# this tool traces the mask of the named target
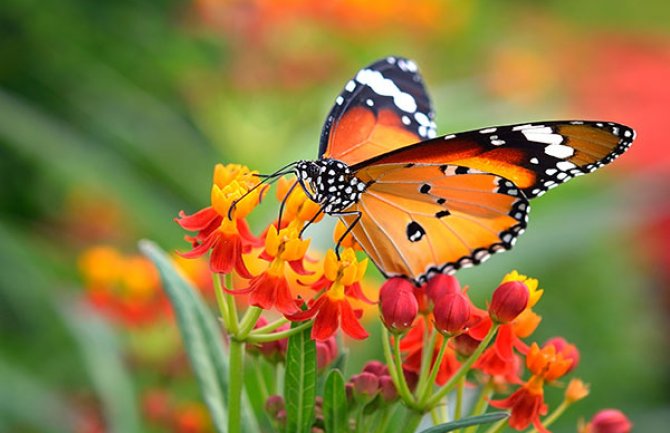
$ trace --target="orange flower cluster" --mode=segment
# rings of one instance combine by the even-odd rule
[[[319,205],[311,201],[297,184],[282,178],[278,182],[277,197],[282,203],[280,217],[270,225],[257,237],[252,234],[245,219],[259,203],[267,190],[255,173],[244,166],[218,164],[215,168],[210,206],[190,215],[181,212],[177,221],[184,229],[198,233],[185,237],[193,246],[192,250],[181,254],[187,258],[200,257],[211,251],[209,261],[211,271],[218,274],[235,274],[248,282],[246,288],[223,288],[228,293],[236,296],[247,295],[249,304],[264,310],[275,310],[294,322],[315,318],[311,336],[320,341],[328,340],[340,327],[351,337],[361,339],[368,335],[359,322],[362,311],[353,307],[351,303],[360,301],[373,303],[364,296],[360,283],[367,267],[367,260],[359,261],[352,248],[346,248],[340,256],[330,249],[323,260],[314,266],[314,260],[307,256],[310,240],[301,238],[301,232],[307,224],[318,222],[322,217]],[[297,285],[308,285],[317,294],[309,300],[305,311],[299,310],[303,300],[296,297],[298,289]],[[311,285],[300,281],[302,277],[315,280]],[[253,274],[248,268],[259,268]],[[346,240],[347,245],[353,246],[352,240]],[[258,266],[259,261],[266,264]]]

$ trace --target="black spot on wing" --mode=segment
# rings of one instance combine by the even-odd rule
[[[406,230],[407,238],[410,242],[418,242],[424,237],[426,233],[424,228],[420,224],[415,221],[411,221],[407,226]]]

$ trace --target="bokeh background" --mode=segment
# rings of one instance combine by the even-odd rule
[[[670,100],[670,3],[630,0],[477,1],[473,0],[310,1],[306,0],[125,0],[92,2],[84,0],[3,0],[0,4],[0,432],[205,432],[209,427],[172,321],[131,310],[136,300],[151,297],[152,277],[135,256],[137,239],[151,238],[169,250],[188,248],[173,218],[182,208],[190,213],[208,204],[213,164],[239,161],[265,173],[293,160],[315,158],[321,125],[342,85],[360,68],[389,53],[413,58],[421,67],[437,112],[438,132],[445,133],[491,125],[558,118],[611,120],[634,126],[639,136],[631,150],[612,166],[558,188],[535,202],[529,229],[514,250],[458,275],[474,297],[483,300],[509,269],[537,277],[546,293],[536,309],[545,319],[536,334],[540,340],[559,334],[578,345],[583,357],[578,374],[593,385],[591,396],[556,425],[556,432],[575,432],[576,420],[604,407],[619,407],[631,417],[639,432],[662,432],[670,422],[670,326],[670,153],[667,149]],[[113,267],[129,277],[123,314],[103,314],[110,301],[91,288],[91,281]],[[352,369],[380,351],[374,335],[368,344],[353,348]],[[168,407],[174,418],[169,426],[152,423],[152,418]],[[258,229],[276,210],[269,207],[254,216]],[[197,281],[198,264],[185,264]],[[328,234],[315,243],[328,246]],[[367,328],[378,327],[374,314]]]

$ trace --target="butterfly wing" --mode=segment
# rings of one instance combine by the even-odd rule
[[[422,79],[414,62],[400,57],[387,57],[361,70],[348,82],[325,121],[321,136],[319,158],[334,158],[351,165],[405,146],[435,137],[434,113]]]
[[[451,273],[460,268],[480,263],[496,252],[510,249],[525,227],[529,210],[528,202],[521,191],[510,181],[499,176],[455,165],[419,164],[383,164],[363,168],[355,175],[368,185],[360,198],[348,211],[360,212],[361,218],[352,230],[353,235],[376,265],[387,277],[404,276],[418,283],[425,282],[433,273]],[[345,225],[350,226],[357,217],[353,213],[342,216]]]
[[[358,170],[369,165],[395,163],[431,163],[460,165],[499,175],[512,181],[530,199],[541,195],[549,189],[570,179],[593,171],[612,161],[628,149],[635,137],[634,131],[626,126],[610,122],[567,121],[552,121],[488,128],[439,137],[399,149],[358,164],[351,168]]]

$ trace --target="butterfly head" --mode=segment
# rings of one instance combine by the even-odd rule
[[[314,161],[301,161],[296,164],[295,173],[301,185],[310,199],[315,202],[323,205],[326,213],[337,213],[345,209],[358,200],[366,185],[353,175],[350,169],[345,163],[332,159],[321,159]]]

